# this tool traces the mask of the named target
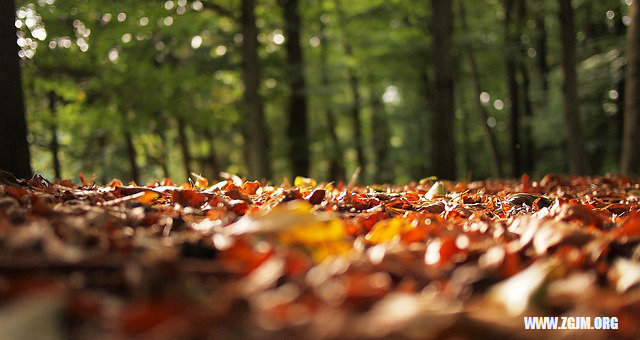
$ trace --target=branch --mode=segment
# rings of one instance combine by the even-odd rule
[[[224,16],[234,20],[236,19],[231,9],[225,8],[225,7],[218,4],[213,3],[210,1],[205,1],[204,3],[203,1],[204,9],[206,10],[210,10],[222,16]]]

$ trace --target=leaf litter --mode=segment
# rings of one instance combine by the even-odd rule
[[[0,338],[30,336],[29,324],[42,322],[51,333],[65,338],[174,338],[181,337],[258,338],[294,337],[299,338],[436,338],[504,336],[531,338],[539,334],[523,331],[522,316],[617,316],[620,330],[601,331],[602,336],[623,338],[640,336],[640,216],[638,204],[639,181],[622,176],[564,177],[548,175],[541,179],[491,180],[466,183],[428,179],[403,185],[359,186],[341,183],[320,183],[310,178],[296,177],[293,186],[288,183],[278,186],[226,174],[216,183],[196,174],[189,182],[178,186],[169,179],[154,181],[145,186],[125,185],[117,179],[102,187],[82,175],[80,185],[67,180],[51,182],[40,176],[21,181],[5,174],[0,181],[0,322]]]

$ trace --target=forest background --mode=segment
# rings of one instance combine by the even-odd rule
[[[114,177],[144,183],[164,176],[184,181],[193,172],[215,179],[220,171],[277,181],[301,174],[327,181],[347,179],[360,167],[359,182],[406,182],[433,175],[443,178],[473,179],[496,177],[540,176],[550,172],[568,174],[600,174],[615,172],[638,175],[640,89],[638,1],[626,0],[503,0],[462,1],[350,0],[180,0],[174,1],[22,0],[0,4],[0,57],[2,62],[0,100],[4,120],[0,125],[0,167],[24,178],[34,171],[50,178],[76,178],[81,172],[103,183]]]

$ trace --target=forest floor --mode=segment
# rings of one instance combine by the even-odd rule
[[[564,177],[548,175],[541,180],[491,180],[466,183],[428,179],[401,186],[327,184],[303,177],[278,186],[244,180],[234,175],[212,185],[202,177],[180,186],[167,179],[143,186],[125,185],[116,179],[103,187],[83,178],[80,185],[67,180],[51,182],[37,175],[26,181],[0,175],[0,338],[109,338],[138,337],[160,339],[215,337],[220,338],[432,338],[511,337],[523,338],[579,336],[589,338],[640,336],[640,247],[639,180],[622,177]],[[522,315],[539,316],[617,317],[619,329],[526,331]]]

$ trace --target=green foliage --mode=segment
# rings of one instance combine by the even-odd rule
[[[52,127],[57,126],[63,177],[75,177],[79,172],[97,174],[99,180],[130,177],[125,134],[131,134],[142,181],[165,176],[186,179],[176,119],[183,119],[194,171],[205,173],[213,171],[206,163],[213,151],[218,172],[247,173],[242,152],[244,118],[239,107],[243,92],[241,46],[238,23],[240,1],[180,1],[19,0],[18,21],[24,83],[34,171],[53,177],[51,149]],[[352,120],[349,113],[353,97],[349,87],[349,71],[359,79],[362,106],[360,111],[367,163],[364,182],[373,181],[376,166],[374,102],[383,100],[382,116],[389,126],[389,161],[395,181],[402,182],[430,175],[429,137],[430,87],[434,86],[430,57],[439,48],[432,45],[429,29],[431,13],[428,2],[386,1],[305,0],[301,2],[302,38],[307,74],[312,165],[310,176],[327,179],[331,154],[326,109],[336,112],[336,131],[345,153],[347,179],[357,166]],[[521,46],[505,46],[503,34],[504,9],[501,0],[471,2],[465,1],[469,31],[462,31],[458,18],[455,23],[456,94],[457,109],[458,177],[488,178],[490,171],[484,141],[476,109],[463,47],[470,46],[476,56],[482,90],[490,96],[486,105],[498,143],[504,169],[508,168],[508,99],[504,71],[504,50],[514,47],[520,51],[520,60],[531,76],[530,94],[535,116],[522,122],[532,127],[535,165],[531,173],[566,172],[565,138],[563,132],[559,41],[556,1],[527,1],[527,15],[519,21]],[[616,171],[621,127],[622,87],[626,3],[616,0],[597,2],[584,1],[574,2],[577,17],[580,91],[585,140],[592,173]],[[276,38],[285,26],[277,0],[258,1],[256,11],[265,104],[275,181],[291,175],[287,158],[288,142],[285,137],[287,102],[287,68],[283,46]],[[537,44],[542,29],[536,26],[536,14],[544,17],[548,44],[549,91],[542,93]],[[327,38],[329,87],[322,84],[320,45],[321,25]],[[230,11],[235,18],[226,17],[211,7],[212,2]],[[56,114],[50,112],[49,93],[56,97]],[[456,0],[454,17],[459,16]]]

